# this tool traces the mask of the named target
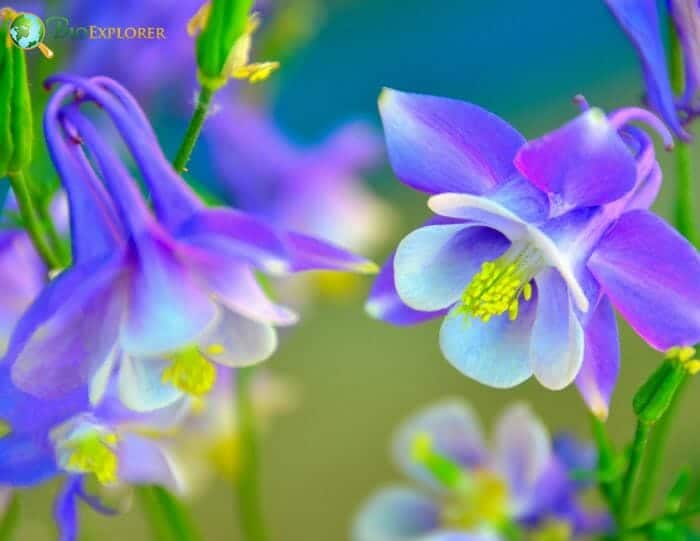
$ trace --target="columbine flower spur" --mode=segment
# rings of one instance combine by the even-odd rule
[[[572,469],[592,469],[595,464],[595,452],[564,435],[552,442],[546,429],[526,405],[519,404],[509,407],[498,420],[491,447],[487,446],[477,417],[467,404],[458,400],[445,400],[422,411],[407,421],[399,430],[394,440],[393,451],[395,462],[420,488],[398,485],[380,490],[361,510],[354,524],[353,541],[490,541],[510,538],[503,533],[511,523],[531,533],[550,534],[546,539],[567,540],[577,536],[604,532],[609,525],[609,519],[603,514],[586,511],[579,500],[579,494],[585,486],[570,479]]]
[[[662,38],[657,3],[653,0],[604,0],[636,48],[640,57],[647,91],[647,100],[679,138],[686,140],[690,138],[684,127],[700,114],[700,105],[698,101],[698,93],[700,82],[700,4],[695,0],[670,0],[666,1],[674,27],[679,39],[683,54],[684,88],[679,97],[674,96],[667,66],[667,57]]]
[[[279,230],[233,209],[207,209],[167,162],[142,111],[127,91],[109,78],[84,79],[65,75],[53,77],[48,83],[66,83],[53,97],[46,111],[44,126],[49,150],[68,195],[71,211],[71,232],[75,262],[47,286],[19,322],[8,347],[6,362],[12,365],[13,380],[22,389],[37,396],[56,397],[89,381],[91,403],[99,403],[113,375],[118,378],[121,398],[131,409],[147,411],[163,407],[187,396],[200,396],[213,387],[217,366],[245,366],[265,359],[277,348],[274,326],[294,324],[297,315],[269,300],[256,279],[255,270],[276,274],[318,269],[372,272],[371,262],[308,236]],[[97,103],[110,117],[129,149],[152,199],[155,214],[151,212],[131,175],[79,106],[88,100]]]
[[[430,194],[429,206],[437,216],[403,239],[376,281],[366,307],[371,315],[396,324],[410,324],[446,314],[440,333],[440,346],[446,358],[463,373],[491,387],[513,387],[533,375],[549,389],[561,389],[575,380],[589,406],[598,416],[605,417],[619,366],[619,347],[613,305],[645,341],[659,351],[700,341],[700,257],[697,251],[670,226],[648,210],[660,187],[661,175],[649,135],[628,123],[639,120],[655,128],[670,147],[671,135],[653,114],[633,107],[607,114],[580,101],[585,111],[559,129],[529,142],[503,120],[474,105],[454,100],[385,90],[379,102],[391,164],[398,178],[411,187]]]

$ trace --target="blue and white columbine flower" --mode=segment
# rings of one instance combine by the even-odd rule
[[[585,111],[561,128],[529,142],[503,120],[475,105],[450,99],[386,90],[379,101],[390,159],[396,175],[407,185],[431,195],[428,205],[437,216],[403,239],[376,281],[366,308],[371,315],[396,324],[410,324],[446,314],[440,333],[440,346],[446,358],[464,374],[493,387],[512,387],[534,375],[546,388],[561,389],[575,380],[594,413],[604,418],[618,372],[619,348],[613,305],[648,344],[660,350],[700,342],[700,257],[697,251],[667,223],[647,210],[655,198],[662,180],[650,136],[628,123],[636,119],[648,122],[671,146],[671,135],[655,116],[639,108],[622,109],[607,115],[581,101]]]

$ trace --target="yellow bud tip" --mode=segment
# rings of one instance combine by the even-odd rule
[[[370,275],[379,273],[380,268],[377,264],[371,261],[365,261],[355,266],[353,270],[361,274],[365,274]]]
[[[205,2],[189,20],[186,27],[188,35],[193,38],[200,31],[204,29],[208,20],[211,9],[211,5],[210,2]]]
[[[11,425],[4,421],[0,420],[0,438],[4,437],[11,433]]]

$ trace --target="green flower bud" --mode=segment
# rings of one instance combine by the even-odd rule
[[[200,77],[206,81],[210,81],[213,89],[224,85],[229,76],[225,69],[235,44],[239,37],[243,35],[247,25],[248,16],[253,4],[253,0],[211,0],[206,19],[206,24],[197,40],[196,47],[197,62],[199,69]]]
[[[665,413],[672,402],[673,398],[687,375],[695,373],[697,361],[693,359],[694,352],[693,348],[674,348],[668,352],[664,361],[639,389],[633,399],[633,408],[640,421],[650,425],[656,423]]]
[[[31,160],[34,137],[32,108],[28,82],[25,52],[12,44],[8,34],[9,16],[0,23],[0,176],[19,171],[26,167]]]

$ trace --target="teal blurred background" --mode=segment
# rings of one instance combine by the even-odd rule
[[[580,93],[605,110],[639,103],[643,90],[634,52],[601,1],[563,2],[559,0],[517,1],[338,0],[323,3],[326,15],[311,40],[286,61],[276,78],[275,113],[282,126],[299,140],[314,141],[348,118],[366,118],[377,124],[376,99],[382,86],[453,97],[474,102],[506,118],[529,138],[554,128],[577,113],[570,99]],[[347,538],[353,515],[370,493],[384,483],[402,480],[389,459],[388,445],[394,428],[407,415],[441,397],[460,396],[474,404],[487,428],[508,402],[528,400],[553,432],[565,429],[587,437],[589,426],[588,414],[575,389],[553,393],[532,382],[508,391],[485,388],[462,376],[442,358],[437,345],[438,322],[407,329],[394,328],[367,318],[362,302],[371,283],[367,278],[349,299],[324,301],[308,310],[300,325],[286,337],[278,354],[266,366],[295,383],[300,395],[295,411],[277,420],[263,441],[263,497],[272,539],[279,541],[339,541]],[[630,440],[633,423],[630,405],[632,393],[661,359],[622,324],[623,366],[608,425],[617,444]],[[387,166],[372,178],[373,187],[394,207],[397,219],[387,226],[389,240],[380,253],[371,254],[381,261],[398,240],[426,217],[425,198],[396,182]],[[232,491],[222,482],[191,504],[206,541],[238,540]],[[676,471],[681,464],[700,465],[696,454],[700,444],[694,413],[700,403],[691,384],[674,429],[666,461]],[[83,513],[86,540],[149,539],[138,509],[119,519],[105,519],[86,509]],[[25,495],[22,528],[17,539],[42,541],[54,538],[47,519],[54,486]],[[672,156],[661,155],[665,183],[656,210],[669,217],[672,204],[674,181]],[[171,126],[158,125],[159,133],[171,131]]]

